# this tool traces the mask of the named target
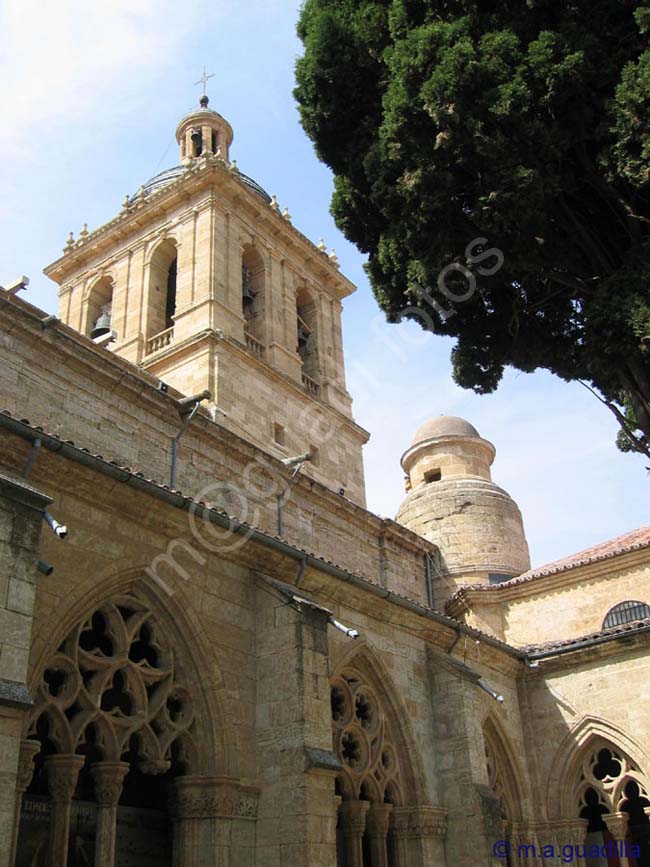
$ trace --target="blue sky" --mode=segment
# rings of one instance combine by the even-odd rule
[[[4,127],[0,143],[0,285],[25,272],[31,279],[28,299],[51,313],[58,307],[55,287],[40,271],[59,256],[70,229],[77,234],[85,221],[91,230],[115,215],[124,197],[157,172],[178,162],[174,131],[179,118],[195,105],[200,90],[193,85],[205,65],[216,74],[209,84],[210,104],[230,121],[236,134],[232,152],[240,167],[289,208],[294,224],[316,243],[321,237],[338,253],[343,272],[360,287],[345,304],[344,329],[349,384],[357,420],[373,434],[365,453],[369,509],[393,517],[404,494],[399,460],[417,426],[428,417],[443,414],[462,415],[498,448],[492,478],[513,495],[523,512],[533,563],[538,565],[647,523],[648,460],[618,453],[613,443],[617,426],[609,413],[582,386],[566,384],[548,374],[507,374],[497,393],[483,398],[457,388],[451,380],[449,357],[451,341],[425,334],[415,325],[387,326],[377,308],[363,270],[363,256],[338,233],[329,214],[331,175],[319,162],[301,128],[292,95],[294,61],[301,47],[294,33],[299,4],[282,0],[253,0],[244,4],[222,0],[95,0],[0,0],[0,113]]]

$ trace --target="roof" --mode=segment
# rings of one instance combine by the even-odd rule
[[[650,525],[645,525],[604,542],[563,558],[528,571],[510,580],[494,584],[486,584],[466,585],[460,588],[448,602],[447,607],[466,590],[489,591],[494,592],[545,577],[563,573],[582,566],[606,560],[620,555],[650,547]]]
[[[428,618],[458,633],[462,632],[521,660],[524,656],[520,650],[474,627],[464,624],[441,612],[423,605],[401,594],[388,590],[366,576],[348,570],[334,562],[288,541],[281,536],[265,532],[223,510],[181,492],[118,463],[76,444],[71,440],[64,440],[60,433],[49,432],[40,425],[34,425],[26,418],[18,419],[5,409],[0,411],[0,427],[31,441],[39,439],[44,447],[67,458],[126,483],[147,494],[151,494],[173,506],[189,510],[199,507],[198,515],[205,520],[220,518],[226,521],[229,529],[246,537],[291,554],[297,559],[349,582],[401,607]]]
[[[417,429],[412,441],[412,445],[418,444],[426,440],[438,437],[449,436],[459,436],[480,438],[478,431],[467,421],[459,417],[442,415],[428,420]]]
[[[130,198],[130,202],[135,202],[142,190],[147,195],[175,182],[187,172],[187,167],[181,165],[177,165],[157,174],[147,181],[140,190]],[[242,182],[258,195],[269,205],[272,201],[271,196],[253,179],[241,172],[238,175]]]
[[[543,643],[527,645],[521,648],[526,653],[532,656],[554,650],[581,646],[584,642],[599,643],[631,633],[644,632],[650,629],[650,617],[618,625],[577,637],[551,641]]]

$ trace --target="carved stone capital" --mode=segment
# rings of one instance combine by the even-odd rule
[[[85,757],[77,755],[51,755],[46,758],[44,763],[47,775],[48,790],[53,802],[66,802],[71,801],[75,790],[79,772],[85,762]]]
[[[129,763],[111,761],[95,763],[90,769],[94,784],[95,797],[98,805],[109,807],[116,806],[122,792],[124,778],[129,770]]]
[[[615,813],[609,813],[603,814],[602,819],[615,840],[625,840],[627,837],[627,832],[629,816],[624,812],[619,812]]]
[[[586,837],[588,823],[588,819],[579,819],[563,820],[549,822],[547,826],[554,832],[557,844],[569,844],[575,846],[584,844]]]
[[[366,816],[366,827],[371,837],[377,837],[384,838],[387,836],[390,825],[390,818],[393,808],[393,804],[371,804]]]
[[[17,792],[21,794],[25,792],[31,783],[34,769],[34,759],[40,750],[41,746],[40,742],[34,740],[22,739],[20,748],[16,788]]]
[[[363,834],[366,826],[366,815],[370,807],[370,803],[366,801],[358,801],[344,801],[339,808],[339,813],[342,829],[345,836],[359,836]]]
[[[447,832],[447,809],[425,805],[414,807],[398,807],[394,808],[391,819],[391,827],[396,836],[403,838],[445,837]]]

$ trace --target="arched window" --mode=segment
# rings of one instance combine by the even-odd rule
[[[87,304],[86,327],[86,333],[94,340],[101,338],[111,333],[113,294],[113,282],[110,277],[103,277],[92,286],[89,293]]]
[[[337,780],[336,791],[342,802],[338,817],[337,834],[337,864],[341,867],[353,862],[355,846],[361,845],[363,865],[369,867],[397,863],[394,842],[391,838],[389,823],[393,808],[403,804],[403,781],[396,747],[376,693],[360,674],[352,669],[346,669],[333,679],[331,687],[331,703],[335,749],[343,768]],[[360,828],[360,839],[356,840],[349,832],[352,827]]]
[[[317,309],[315,301],[307,289],[302,289],[297,296],[296,307],[297,351],[302,360],[303,368],[303,379],[307,388],[312,384],[315,388],[311,390],[317,390],[319,368],[317,334]]]
[[[18,848],[21,866],[48,864],[48,847],[56,849],[57,864],[93,865],[96,850],[147,854],[147,863],[172,864],[171,848],[183,845],[174,835],[167,803],[184,776],[200,772],[198,724],[195,698],[177,670],[177,659],[166,632],[149,609],[137,597],[124,595],[98,607],[74,627],[45,664],[36,690],[35,705],[26,724],[28,756],[35,759],[23,800]],[[69,809],[53,808],[63,797],[73,799]],[[147,819],[144,825],[136,818],[145,811]],[[69,844],[67,863],[64,850]]]
[[[577,794],[580,818],[587,820],[586,846],[606,846],[616,840],[625,840],[630,848],[630,863],[640,867],[648,867],[650,863],[650,819],[645,811],[650,809],[650,801],[639,768],[626,756],[612,745],[601,742],[584,755],[580,776],[581,780]],[[607,860],[608,864],[619,864],[616,856],[614,860]],[[587,864],[595,863],[587,859]]]
[[[147,348],[149,352],[161,348],[171,341],[176,305],[177,267],[177,248],[175,242],[171,239],[167,239],[157,247],[150,260],[149,286],[146,327],[146,336],[149,343]],[[167,333],[163,338],[163,331]]]
[[[242,311],[245,319],[245,329],[247,338],[253,338],[249,348],[257,349],[256,343],[261,344],[259,348],[261,353],[264,342],[265,274],[264,261],[259,251],[253,245],[247,245],[244,249],[242,255],[241,290]]]
[[[621,625],[632,622],[650,618],[650,606],[644,602],[628,600],[616,605],[609,610],[603,622],[603,629]]]

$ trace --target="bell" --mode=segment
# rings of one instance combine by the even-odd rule
[[[245,307],[252,304],[254,300],[254,295],[249,285],[244,284],[242,288],[242,300]]]
[[[306,348],[311,333],[300,325],[298,325],[297,334],[299,347]]]
[[[96,321],[90,335],[91,339],[95,339],[104,335],[110,332],[111,318],[110,312],[102,311]]]

